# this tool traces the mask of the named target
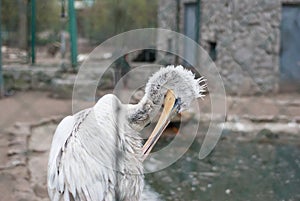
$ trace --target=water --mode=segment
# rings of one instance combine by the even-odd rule
[[[200,138],[196,140],[182,158],[169,167],[159,172],[146,175],[146,179],[153,189],[159,193],[164,200],[187,200],[194,201],[228,200],[232,201],[239,200],[273,201],[277,200],[284,201],[289,201],[300,200],[300,142],[299,137],[285,134],[281,135],[273,135],[269,133],[262,136],[258,135],[256,139],[240,141],[239,138],[240,134],[233,134],[227,135],[220,140],[215,149],[208,157],[203,160],[198,160],[198,155],[202,141]],[[158,146],[163,146],[173,139],[168,137],[161,139]]]

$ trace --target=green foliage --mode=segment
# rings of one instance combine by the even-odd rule
[[[36,0],[36,14],[37,14],[36,18],[37,28],[37,32],[39,32],[47,30],[52,30],[56,32],[59,31],[60,27],[60,5],[58,0]]]
[[[1,11],[2,14],[1,19],[2,25],[2,29],[8,32],[10,31],[17,30],[18,24],[18,5],[16,0],[2,0],[2,4]]]
[[[78,32],[81,37],[85,37],[95,42],[101,42],[114,35],[122,32],[137,28],[154,27],[156,26],[157,11],[157,0],[95,0],[94,5],[77,11]],[[36,26],[37,32],[50,31],[51,38],[38,38],[37,41],[39,44],[43,44],[53,40],[53,35],[56,35],[55,40],[57,40],[58,33],[62,26],[60,20],[61,4],[61,0],[36,0]],[[27,27],[30,28],[30,18],[31,10],[29,0],[2,0],[2,26],[3,30],[2,35],[4,41],[10,41],[9,44],[17,43],[20,32],[20,10],[24,10],[27,11],[28,21]],[[30,30],[26,30],[28,35]],[[65,0],[66,4],[69,0]],[[67,5],[66,6],[66,13],[67,11]]]
[[[82,11],[78,12],[79,30],[81,35],[90,39],[96,42],[101,42],[110,37],[116,34],[133,29],[139,28],[154,27],[156,26],[157,12],[157,0],[96,0],[94,5],[91,7]]]
[[[2,0],[2,14],[1,18],[2,26],[2,37],[4,44],[14,45],[18,43],[18,38],[21,33],[29,35],[30,29],[31,8],[28,0]],[[37,32],[41,32],[47,30],[49,30],[54,33],[58,32],[60,28],[60,5],[59,0],[36,0],[36,26]],[[27,16],[28,23],[24,26],[29,28],[28,29],[26,34],[26,30],[21,30],[20,22],[20,18]],[[19,14],[24,11],[24,15]],[[23,20],[22,22],[27,22]]]

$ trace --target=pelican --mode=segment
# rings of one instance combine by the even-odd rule
[[[118,98],[112,94],[105,95],[91,108],[79,112],[71,116],[65,117],[59,124],[54,134],[49,156],[47,182],[49,198],[53,201],[112,201],[116,200],[125,201],[132,201],[151,200],[144,188],[143,162],[149,154],[162,133],[174,115],[183,111],[189,108],[191,101],[199,97],[203,97],[206,85],[203,77],[196,79],[194,74],[181,66],[166,66],[168,67],[162,68],[151,76],[148,81],[145,88],[145,94],[138,104],[122,104]],[[163,110],[155,128],[144,145],[139,132],[146,126],[147,126],[163,105]]]

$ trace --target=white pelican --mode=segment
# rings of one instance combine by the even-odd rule
[[[180,112],[188,108],[193,99],[205,96],[203,95],[205,84],[200,84],[205,81],[203,78],[197,79],[191,71],[185,69],[181,66],[170,66],[162,68],[151,77],[148,82],[145,89],[145,95],[138,104],[134,105],[121,103],[116,96],[111,94],[103,96],[93,107],[79,112],[72,116],[68,116],[63,119],[58,126],[55,132],[52,143],[49,158],[47,183],[49,196],[52,201],[64,200],[65,201],[112,201],[116,200],[125,201],[132,201],[149,200],[144,189],[143,164],[144,159],[148,155],[172,117],[175,113]],[[142,140],[139,133],[151,120],[158,111],[164,103],[164,108],[157,124],[144,146],[142,144]]]

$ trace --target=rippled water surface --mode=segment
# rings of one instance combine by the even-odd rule
[[[214,200],[218,201],[229,200],[253,200],[260,201],[289,200],[300,200],[300,141],[298,137],[294,136],[281,138],[281,136],[275,135],[268,135],[252,140],[242,141],[238,139],[239,134],[233,134],[222,138],[217,145],[215,149],[208,157],[203,160],[198,160],[198,155],[202,140],[200,139],[196,140],[182,158],[169,167],[159,172],[146,175],[146,179],[155,191],[159,192],[164,200],[199,200],[203,201]],[[159,146],[163,146],[171,141],[171,137],[160,139]]]

